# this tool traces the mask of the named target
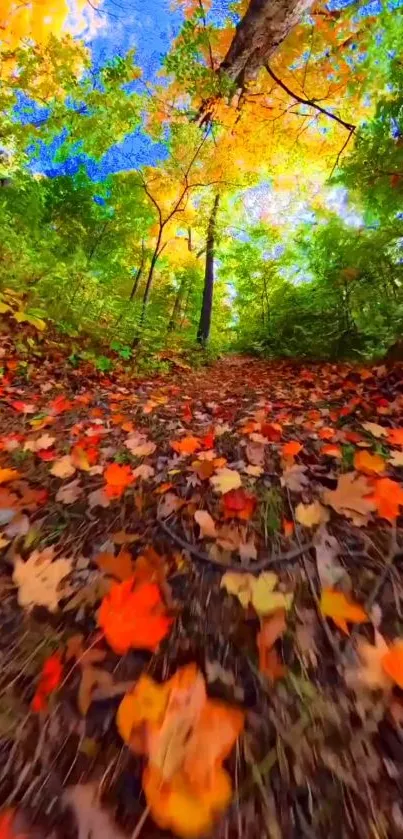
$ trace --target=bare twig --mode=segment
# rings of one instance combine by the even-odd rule
[[[293,561],[312,548],[312,543],[308,543],[304,545],[300,544],[298,548],[291,550],[284,554],[268,558],[249,566],[245,567],[238,563],[223,564],[218,560],[199,550],[185,540],[173,530],[163,521],[157,517],[157,521],[162,530],[177,544],[182,548],[190,553],[190,555],[199,560],[217,566],[222,570],[234,570],[242,572],[256,573],[265,569],[278,563],[289,562]]]

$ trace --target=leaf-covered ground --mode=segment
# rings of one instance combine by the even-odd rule
[[[199,817],[214,837],[379,837],[402,835],[401,783],[403,759],[403,632],[401,564],[403,557],[403,367],[360,368],[346,365],[270,363],[247,358],[229,358],[196,372],[174,363],[171,376],[144,381],[125,371],[107,378],[86,365],[74,370],[54,344],[22,360],[10,336],[3,342],[0,406],[1,636],[0,734],[2,754],[0,781],[1,804],[13,810],[1,818],[5,837],[34,825],[44,835],[73,836],[78,818],[81,835],[162,837],[160,810],[172,813],[166,822],[178,835],[196,835]],[[200,754],[189,757],[189,731],[183,732],[183,710],[172,709],[167,741],[160,738],[167,726],[166,683],[177,686],[179,672],[185,675],[194,713],[196,683],[203,695],[203,727],[192,715],[191,740]],[[211,776],[225,760],[223,805],[211,805]],[[190,784],[178,792],[179,809],[170,799],[175,771]],[[150,722],[150,689],[163,723]],[[153,785],[149,777],[157,762],[164,780]],[[208,728],[218,709],[226,723]],[[147,692],[141,717],[139,695],[132,691]]]

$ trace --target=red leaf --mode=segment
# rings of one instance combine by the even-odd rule
[[[256,497],[245,492],[244,488],[237,488],[239,489],[234,489],[224,494],[223,501],[226,518],[236,518],[244,520],[249,520],[252,516],[255,510],[256,504]]]

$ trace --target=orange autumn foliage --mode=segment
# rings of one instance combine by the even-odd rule
[[[201,444],[200,440],[193,436],[189,436],[177,441],[171,441],[170,445],[176,452],[183,455],[192,454],[200,448]]]
[[[104,631],[107,642],[116,653],[123,654],[132,648],[136,648],[154,651],[161,641],[168,633],[173,619],[167,616],[158,585],[154,583],[143,583],[137,587],[133,588],[134,578],[115,584],[103,600],[98,615],[98,622]]]
[[[354,467],[359,471],[369,475],[380,474],[385,471],[385,460],[379,455],[373,454],[366,450],[356,451],[354,458]]]
[[[104,477],[106,482],[105,491],[108,498],[120,498],[126,488],[134,482],[134,478],[130,466],[124,465],[120,465],[116,463],[112,463],[105,469]]]
[[[342,630],[345,634],[349,635],[348,622],[357,623],[365,623],[369,622],[369,617],[363,608],[358,604],[347,598],[343,592],[329,588],[325,588],[322,592],[320,602],[320,607],[322,614],[326,617],[331,618],[338,628]]]
[[[387,478],[377,479],[374,486],[374,491],[370,498],[376,506],[378,515],[392,522],[396,519],[399,514],[399,507],[403,505],[403,489],[397,482]]]
[[[297,441],[290,441],[282,446],[282,455],[285,457],[295,457],[303,448],[301,444]]]
[[[397,639],[389,648],[386,654],[382,658],[381,663],[384,671],[390,679],[402,689],[403,689],[403,640]]]
[[[230,801],[232,790],[230,777],[221,764],[229,754],[244,725],[243,711],[207,697],[204,678],[195,664],[190,664],[178,670],[170,680],[159,685],[146,675],[141,676],[133,691],[125,696],[118,709],[117,726],[122,737],[136,753],[141,752],[147,754],[148,762],[143,774],[143,787],[153,819],[163,829],[169,829],[181,837],[196,837],[204,834],[210,830],[217,815],[223,811]]]

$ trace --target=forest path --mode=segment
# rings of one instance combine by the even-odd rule
[[[9,343],[3,356],[4,372],[0,396],[1,637],[0,734],[5,757],[0,775],[0,801],[24,808],[24,818],[71,836],[75,827],[65,819],[67,785],[81,820],[87,783],[102,780],[102,795],[124,828],[132,832],[145,810],[141,787],[141,758],[123,749],[114,718],[123,694],[145,671],[160,682],[193,660],[203,672],[209,694],[242,706],[246,713],[245,731],[228,764],[236,800],[212,831],[216,838],[228,835],[228,825],[244,837],[264,836],[268,817],[281,837],[333,835],[336,813],[346,826],[344,835],[367,835],[400,818],[399,790],[395,780],[403,762],[399,728],[403,717],[401,648],[390,647],[392,662],[387,673],[373,630],[379,630],[388,643],[402,634],[403,489],[402,368],[368,368],[339,364],[300,365],[232,356],[194,372],[176,362],[171,375],[141,380],[126,372],[103,377],[86,364],[74,370],[57,349],[27,360]],[[158,612],[148,611],[139,594],[150,583],[159,587]],[[259,596],[246,572],[265,567],[279,576],[262,578]],[[144,836],[165,836],[148,817]],[[240,577],[222,579],[228,567],[238,569]]]

